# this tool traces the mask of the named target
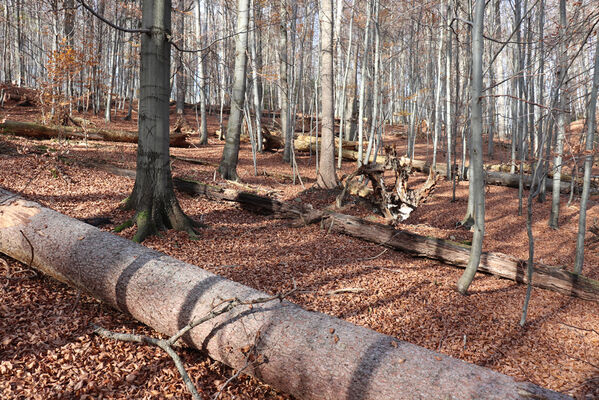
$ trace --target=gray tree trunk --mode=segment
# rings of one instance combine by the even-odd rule
[[[567,56],[565,43],[567,39],[566,36],[566,7],[565,0],[560,0],[559,4],[560,24],[560,43],[559,48],[560,58],[558,69],[558,81],[561,82],[560,93],[559,108],[557,118],[557,132],[555,156],[553,166],[553,182],[554,188],[552,194],[552,202],[549,220],[549,226],[554,229],[557,229],[559,225],[560,199],[560,193],[558,189],[560,185],[563,156],[563,151],[565,136],[565,116],[566,100],[565,77],[567,66]]]
[[[280,63],[279,74],[281,98],[281,107],[280,118],[282,135],[285,141],[285,145],[283,155],[283,161],[290,164],[292,160],[293,144],[293,131],[289,126],[289,91],[288,76],[287,21],[288,17],[287,6],[287,0],[280,0],[280,22],[279,53]]]
[[[183,213],[174,194],[169,157],[169,112],[170,78],[170,47],[169,38],[171,31],[171,0],[142,0],[142,25],[144,29],[149,29],[151,34],[141,34],[140,87],[139,128],[139,139],[137,153],[136,181],[133,190],[125,206],[136,210],[134,219],[139,228],[133,240],[142,241],[149,235],[166,228],[172,228],[193,233],[194,222]]]
[[[235,56],[234,79],[231,103],[231,108],[227,128],[227,132],[222,156],[219,167],[219,173],[223,179],[234,180],[238,179],[236,170],[240,143],[241,126],[243,122],[246,83],[249,14],[250,0],[238,0],[238,8],[237,25],[235,39]]]
[[[476,0],[474,20],[472,31],[472,70],[471,125],[471,137],[470,190],[473,194],[473,199],[475,218],[474,232],[469,262],[457,285],[458,291],[462,294],[466,294],[478,267],[481,256],[485,225],[485,188],[482,153],[483,149],[482,140],[482,108],[481,104],[482,88],[482,61],[484,48],[483,31],[485,0]]]
[[[372,9],[371,0],[366,0],[367,13],[366,20],[367,18],[364,36],[364,50],[361,63],[359,98],[358,134],[358,140],[359,144],[358,153],[358,166],[362,166],[363,161],[364,125],[365,112],[366,106],[365,101],[366,103],[365,93],[366,95],[367,68],[370,43],[369,32],[371,23]]]
[[[321,60],[320,76],[321,80],[322,138],[322,147],[320,152],[319,171],[317,178],[317,185],[322,188],[334,188],[338,185],[335,169],[334,119],[334,81],[333,48],[333,0],[320,0],[320,16]]]
[[[253,1],[250,8],[251,16],[252,31],[250,32],[251,36],[249,44],[251,56],[252,80],[252,89],[256,126],[257,145],[256,149],[259,153],[263,151],[262,125],[261,121],[262,109],[262,104],[260,96],[259,83],[260,79],[259,72],[259,64],[257,48],[258,46],[258,36],[256,18],[256,7]]]
[[[176,72],[175,76],[176,84],[176,111],[177,115],[182,116],[184,112],[186,84],[183,58],[185,53],[178,51],[176,53],[176,64],[175,68]],[[179,0],[176,15],[176,30],[175,34],[180,38],[178,41],[179,47],[184,47],[184,36],[185,0]]]
[[[586,228],[586,213],[589,196],[591,178],[593,162],[594,136],[596,124],[596,111],[599,82],[599,40],[596,40],[596,47],[594,63],[594,75],[590,98],[587,109],[587,117],[586,121],[587,127],[586,141],[585,148],[586,152],[584,166],[583,191],[582,191],[576,249],[574,271],[577,275],[582,273],[584,258],[584,243]]]
[[[200,119],[200,144],[204,145],[208,143],[207,120],[206,107],[207,98],[206,93],[206,87],[205,74],[204,70],[206,53],[202,52],[198,56],[199,93]],[[201,0],[196,0],[194,10],[194,15],[197,45],[201,47],[203,42],[202,37],[201,10]]]

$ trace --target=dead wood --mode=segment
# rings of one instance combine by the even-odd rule
[[[245,368],[247,357],[244,349],[254,346],[265,362],[247,369],[247,373],[280,390],[305,399],[327,398],[368,399],[459,398],[514,399],[536,398],[547,399],[564,399],[568,397],[476,365],[467,363],[326,315],[307,311],[288,301],[281,301],[234,308],[187,331],[183,338],[186,344],[202,350],[212,357],[237,369]],[[163,254],[21,198],[7,191],[0,190],[0,251],[16,260],[28,262],[31,252],[30,246],[36,249],[33,267],[116,308],[168,336],[179,334],[184,327],[209,314],[214,307],[227,299],[240,299],[241,303],[264,298],[268,295],[167,256]]]
[[[0,133],[38,139],[63,138],[69,138],[93,140],[99,140],[115,142],[120,142],[137,143],[138,137],[137,132],[133,132],[110,130],[105,129],[74,126],[43,125],[35,123],[14,121],[7,120],[0,123]],[[170,146],[177,147],[189,147],[186,134],[174,134],[170,136]]]
[[[424,257],[441,261],[447,264],[463,268],[467,265],[470,253],[470,246],[460,244],[452,241],[419,235],[362,219],[344,214],[329,213],[324,216],[324,226],[331,226],[331,231],[343,233],[401,251],[407,252],[420,257]],[[570,272],[560,268],[546,266],[535,262],[532,282],[533,286],[592,301],[599,302],[599,282]],[[515,281],[519,283],[527,283],[526,261],[505,254],[488,252],[483,254],[478,270]]]
[[[411,171],[411,162],[402,157],[398,157],[395,147],[385,146],[386,156],[384,165],[373,163],[361,166],[356,171],[346,178],[343,190],[336,200],[337,208],[342,208],[345,196],[355,190],[359,193],[366,193],[365,197],[377,206],[388,224],[393,224],[407,219],[411,213],[415,209],[429,197],[437,181],[437,176],[431,169],[427,181],[418,189],[408,188],[408,182]],[[393,187],[389,187],[384,183],[384,170],[393,170],[395,178]],[[365,190],[365,185],[361,185],[357,179],[359,176],[363,182],[371,182],[372,190]]]
[[[202,195],[213,200],[225,200],[239,203],[243,209],[263,214],[271,214],[279,218],[290,218],[295,220],[294,225],[306,225],[322,221],[328,231],[343,233],[361,239],[422,257],[438,260],[446,264],[463,268],[467,265],[470,253],[470,246],[447,240],[424,236],[354,217],[325,210],[314,210],[307,206],[284,202],[255,194],[203,184],[197,182],[173,178],[174,185],[180,191],[193,195]],[[533,286],[592,301],[599,302],[599,281],[577,275],[563,269],[535,263],[532,282]],[[505,254],[489,252],[483,254],[478,271],[495,275],[521,283],[527,283],[526,261]],[[134,177],[136,172],[106,165],[99,165],[99,167],[122,176]]]

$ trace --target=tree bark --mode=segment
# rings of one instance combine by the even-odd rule
[[[474,22],[472,30],[472,81],[471,116],[471,169],[469,190],[472,191],[474,211],[474,231],[470,256],[466,269],[457,284],[457,290],[462,294],[466,294],[475,274],[480,262],[482,251],[485,223],[485,186],[482,153],[483,149],[482,140],[482,71],[482,59],[484,49],[483,38],[483,29],[485,0],[476,0]]]
[[[281,99],[281,110],[280,117],[282,133],[285,143],[283,155],[283,161],[290,164],[292,160],[293,144],[293,131],[289,127],[289,92],[288,75],[287,22],[288,18],[287,5],[287,0],[280,0],[280,5],[279,44],[279,59],[280,57],[279,74]]]
[[[246,81],[248,28],[249,20],[249,12],[250,0],[238,0],[238,15],[237,19],[235,56],[234,79],[231,107],[231,111],[228,122],[227,129],[226,140],[219,168],[219,173],[223,179],[236,180],[238,179],[236,168],[237,167],[239,151],[241,130],[241,126],[243,122],[243,112],[245,99]]]
[[[206,109],[207,98],[206,91],[206,84],[204,68],[205,64],[206,53],[200,53],[198,56],[199,104],[200,108],[200,144],[204,145],[208,144],[207,118]],[[196,41],[199,46],[202,46],[203,42],[202,38],[201,9],[201,0],[195,0],[194,15],[196,35]]]
[[[559,47],[560,51],[560,60],[558,68],[558,81],[561,83],[559,88],[560,94],[559,107],[557,119],[557,137],[554,161],[553,166],[553,186],[551,210],[548,224],[553,229],[557,229],[559,225],[560,199],[559,191],[555,190],[560,184],[563,156],[563,152],[565,136],[565,115],[566,101],[565,76],[567,68],[567,56],[565,43],[567,39],[566,36],[566,7],[565,0],[560,0],[559,4],[560,24],[560,43]]]
[[[576,252],[574,272],[578,274],[582,273],[584,258],[584,242],[586,230],[586,213],[590,190],[593,161],[594,138],[596,123],[596,110],[599,82],[599,40],[597,40],[594,64],[594,74],[590,99],[588,104],[587,127],[586,141],[585,148],[586,152],[584,164],[584,168],[583,189],[581,199],[579,218],[579,226],[577,236]]]
[[[282,391],[304,399],[340,398],[355,399],[471,398],[500,399],[564,399],[568,397],[478,366],[461,361],[323,314],[306,311],[286,300],[236,308],[195,328],[184,337],[185,343],[236,369],[246,366],[246,356],[240,349],[253,346],[266,362],[248,368],[246,372]],[[213,305],[227,298],[249,300],[264,297],[263,293],[182,262],[31,202],[25,201],[8,192],[0,190],[0,251],[84,292],[124,312],[161,333],[170,336],[194,320],[209,314]]]
[[[338,185],[335,169],[334,118],[334,87],[333,76],[334,72],[333,59],[333,0],[320,0],[320,26],[321,48],[321,62],[320,75],[321,79],[322,129],[322,143],[317,180],[317,187],[332,189]]]
[[[191,234],[195,234],[194,227],[198,225],[183,213],[175,196],[171,174],[169,152],[170,45],[169,38],[171,31],[171,0],[144,0],[142,4],[142,26],[151,32],[141,36],[139,131],[139,141],[137,151],[136,178],[133,191],[126,203],[126,208],[135,209],[134,219],[138,228],[134,241],[142,241],[149,235],[166,228],[172,228],[186,231]]]

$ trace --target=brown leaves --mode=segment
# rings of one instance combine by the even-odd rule
[[[598,373],[581,359],[599,366],[599,336],[564,327],[560,322],[590,328],[599,326],[599,315],[589,303],[540,290],[534,291],[529,319],[536,322],[524,331],[517,326],[526,287],[486,276],[477,276],[470,297],[458,296],[453,289],[461,271],[430,260],[418,259],[344,236],[313,226],[290,228],[286,222],[254,214],[230,204],[177,195],[186,213],[208,224],[199,241],[190,241],[185,233],[170,231],[143,244],[270,294],[291,289],[294,278],[302,291],[290,299],[308,309],[330,314],[389,335],[553,389],[599,396],[596,382],[583,383]],[[168,356],[153,348],[105,341],[88,334],[90,321],[118,331],[152,334],[148,329],[84,295],[76,304],[77,293],[51,280],[22,274],[17,282],[0,278],[0,391],[5,398],[64,398],[68,392],[79,398],[186,398],[186,391]],[[0,154],[0,186],[15,191],[78,219],[106,214],[118,225],[132,215],[119,209],[119,202],[131,193],[133,180],[74,164],[59,163],[63,171],[78,184],[72,184],[52,177],[42,159],[57,160],[49,155],[37,158],[34,152],[40,145],[63,150],[51,142],[0,138],[0,142],[8,147],[29,149],[21,154]],[[416,209],[402,228],[421,234],[464,241],[471,240],[471,233],[454,227],[464,214],[467,201],[467,185],[462,183],[456,186],[456,202],[451,203],[451,183],[440,181],[429,201]],[[528,254],[524,219],[519,217],[513,189],[489,187],[485,250],[505,252],[523,259]],[[243,143],[238,171],[245,184],[277,192],[284,201],[296,198],[319,209],[332,205],[336,193],[303,189],[280,176],[291,174],[289,166],[280,162],[280,154],[258,154],[258,168],[270,174],[254,177],[248,145]],[[572,265],[578,208],[567,208],[559,231],[545,229],[549,204],[535,205],[534,218],[535,252],[547,265]],[[215,393],[234,372],[196,353],[183,351],[184,363],[206,398]],[[100,143],[87,147],[71,144],[68,156],[77,160],[94,159],[131,169],[135,168],[135,145]],[[260,399],[284,397],[256,381],[241,377],[227,387],[222,398]],[[219,163],[223,145],[212,139],[208,147],[170,150],[176,155]],[[215,167],[172,161],[174,176],[187,176],[203,182],[211,182]],[[297,163],[304,182],[314,182],[314,157],[298,153]],[[357,200],[344,205],[344,213],[364,217],[372,215],[373,207]],[[599,252],[586,252],[585,274],[599,278]],[[8,269],[0,268],[0,277],[26,267],[7,260]],[[320,333],[336,343],[340,342],[339,332],[329,329]],[[427,176],[417,173],[409,179],[417,187],[425,183]],[[332,296],[322,295],[343,288],[365,289]],[[137,121],[126,124],[118,117],[115,129],[132,129]],[[417,142],[416,158],[425,159],[426,149]],[[599,216],[599,207],[591,207],[589,221]],[[352,173],[354,163],[344,163],[342,173]],[[401,343],[391,339],[388,349],[401,349]],[[212,132],[219,123],[211,116],[208,129]],[[132,237],[135,227],[122,232],[123,237]],[[232,352],[252,354],[250,346]],[[504,157],[501,146],[495,147],[499,158]]]

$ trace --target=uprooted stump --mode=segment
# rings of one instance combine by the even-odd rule
[[[496,399],[565,399],[569,397],[473,364],[467,363],[324,314],[307,311],[287,300],[237,307],[190,330],[183,338],[187,345],[203,350],[211,357],[237,369],[247,366],[247,348],[252,346],[264,362],[246,369],[247,373],[278,389],[304,399],[415,399],[475,398]],[[171,336],[192,322],[206,315],[225,299],[239,299],[246,304],[267,296],[263,293],[160,253],[18,197],[10,192],[0,190],[0,251],[84,292],[126,313],[162,333]]]
[[[337,207],[341,208],[348,193],[355,194],[371,200],[379,209],[389,225],[406,220],[414,209],[427,200],[434,189],[438,177],[431,168],[429,175],[425,183],[420,187],[416,189],[409,188],[408,183],[409,177],[412,171],[411,162],[403,157],[398,157],[395,147],[385,146],[386,156],[384,165],[373,163],[363,165],[345,179],[344,187],[336,202]],[[394,170],[395,180],[392,188],[387,187],[384,180],[384,170]],[[372,189],[367,188],[368,182],[372,184]],[[362,177],[362,183],[357,179]]]

